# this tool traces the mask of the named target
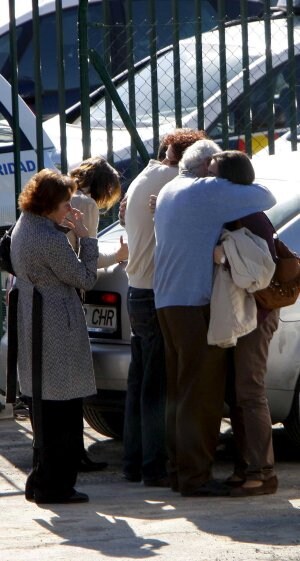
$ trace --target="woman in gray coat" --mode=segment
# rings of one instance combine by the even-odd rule
[[[88,496],[74,490],[82,446],[82,398],[96,393],[92,360],[84,313],[76,289],[90,290],[96,282],[98,252],[97,239],[89,237],[80,212],[71,207],[70,200],[76,188],[73,179],[48,169],[44,169],[32,177],[19,196],[19,206],[22,212],[12,234],[11,255],[16,281],[10,296],[10,306],[17,315],[17,360],[19,381],[21,393],[28,398],[32,423],[34,453],[33,468],[28,478],[25,492],[27,500],[35,500],[37,504],[81,502],[88,501]],[[79,256],[74,252],[61,226],[63,223],[73,230],[79,241]]]

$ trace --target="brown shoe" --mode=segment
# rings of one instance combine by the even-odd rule
[[[227,478],[226,477],[225,484],[227,485],[231,487],[231,488],[243,486],[242,485],[245,483],[246,479],[238,476],[234,474],[232,474],[232,475]]]
[[[243,485],[231,489],[230,494],[231,497],[237,497],[258,496],[276,493],[278,486],[278,479],[275,475],[270,478],[261,482],[261,485],[253,487],[247,487]]]

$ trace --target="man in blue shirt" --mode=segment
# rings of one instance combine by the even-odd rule
[[[209,307],[213,278],[213,252],[219,238],[224,223],[272,207],[276,201],[273,195],[265,188],[257,184],[239,185],[220,178],[203,178],[203,170],[198,168],[203,164],[203,155],[209,146],[210,140],[200,140],[186,150],[180,164],[179,175],[165,186],[158,196],[155,217],[156,243],[154,289],[156,306],[165,344],[168,389],[167,398],[167,444],[169,460],[169,473],[173,490],[179,490],[183,496],[215,496],[228,494],[227,488],[212,478],[212,465],[217,444],[223,408],[226,367],[226,349],[207,345],[207,332],[209,320]]]

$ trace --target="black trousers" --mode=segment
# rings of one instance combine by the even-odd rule
[[[83,430],[82,399],[74,399],[65,401],[59,401],[41,400],[41,443],[37,446],[35,442],[35,435],[33,427],[33,467],[27,479],[26,489],[35,494],[36,498],[60,499],[69,497],[75,485],[80,461],[82,454]],[[27,398],[32,426],[32,398]]]

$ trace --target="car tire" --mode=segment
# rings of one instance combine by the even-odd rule
[[[103,411],[100,407],[95,404],[84,404],[83,409],[84,418],[91,427],[102,435],[116,439],[121,440],[123,436],[124,416],[124,412],[107,412]]]
[[[300,447],[300,378],[299,376],[295,389],[294,396],[291,409],[289,414],[287,418],[283,423],[284,426],[289,439],[291,440],[294,445]]]

